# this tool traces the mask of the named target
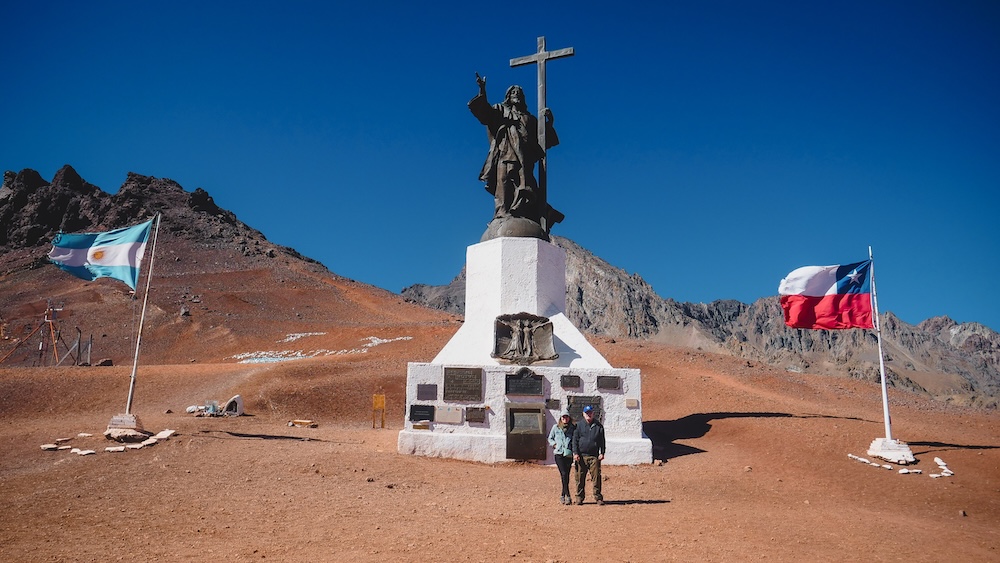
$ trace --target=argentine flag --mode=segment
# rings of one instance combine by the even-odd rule
[[[130,227],[99,233],[66,234],[58,233],[53,240],[53,247],[48,256],[51,261],[60,268],[80,278],[90,281],[103,277],[119,279],[135,291],[141,264],[152,223],[151,220],[144,223]]]

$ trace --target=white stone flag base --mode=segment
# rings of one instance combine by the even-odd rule
[[[144,440],[149,437],[149,433],[144,430],[142,424],[134,414],[119,414],[113,416],[104,435],[108,439],[120,442],[136,442]]]
[[[890,461],[902,465],[914,463],[915,459],[909,447],[906,443],[897,440],[884,438],[877,438],[871,444],[868,451],[868,455]]]

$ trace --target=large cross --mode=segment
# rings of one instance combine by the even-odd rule
[[[572,47],[550,51],[546,51],[545,36],[537,37],[538,51],[531,55],[515,58],[510,60],[511,67],[529,64],[537,64],[537,89],[538,93],[537,102],[538,122],[537,133],[539,145],[542,149],[544,155],[546,150],[545,119],[543,112],[546,107],[546,60],[567,57],[575,55]],[[546,160],[544,156],[539,162],[538,178],[540,189],[546,193]]]

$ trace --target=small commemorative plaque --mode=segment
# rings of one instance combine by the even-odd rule
[[[605,390],[617,390],[621,389],[621,378],[617,376],[597,376],[597,388]]]
[[[465,414],[466,421],[470,423],[484,423],[486,420],[486,407],[467,407]]]
[[[435,401],[438,397],[437,384],[417,384],[417,400],[424,401]]]
[[[575,375],[562,375],[560,378],[560,384],[562,388],[580,388],[582,384],[581,376]]]
[[[451,406],[437,406],[435,414],[435,422],[439,423],[460,424],[462,423],[463,410],[461,407]]]
[[[410,413],[409,420],[413,422],[420,421],[434,421],[435,415],[435,406],[431,405],[424,405],[412,404],[410,407]]]
[[[444,401],[458,401],[479,402],[483,401],[483,368],[468,368],[444,367]]]
[[[541,375],[536,374],[526,367],[513,374],[506,375],[506,394],[511,395],[526,395],[541,396],[543,393],[543,379]]]

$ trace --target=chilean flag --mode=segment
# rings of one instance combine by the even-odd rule
[[[824,329],[872,328],[871,274],[872,260],[847,265],[807,266],[796,269],[781,280],[778,288],[786,325],[793,328]]]

